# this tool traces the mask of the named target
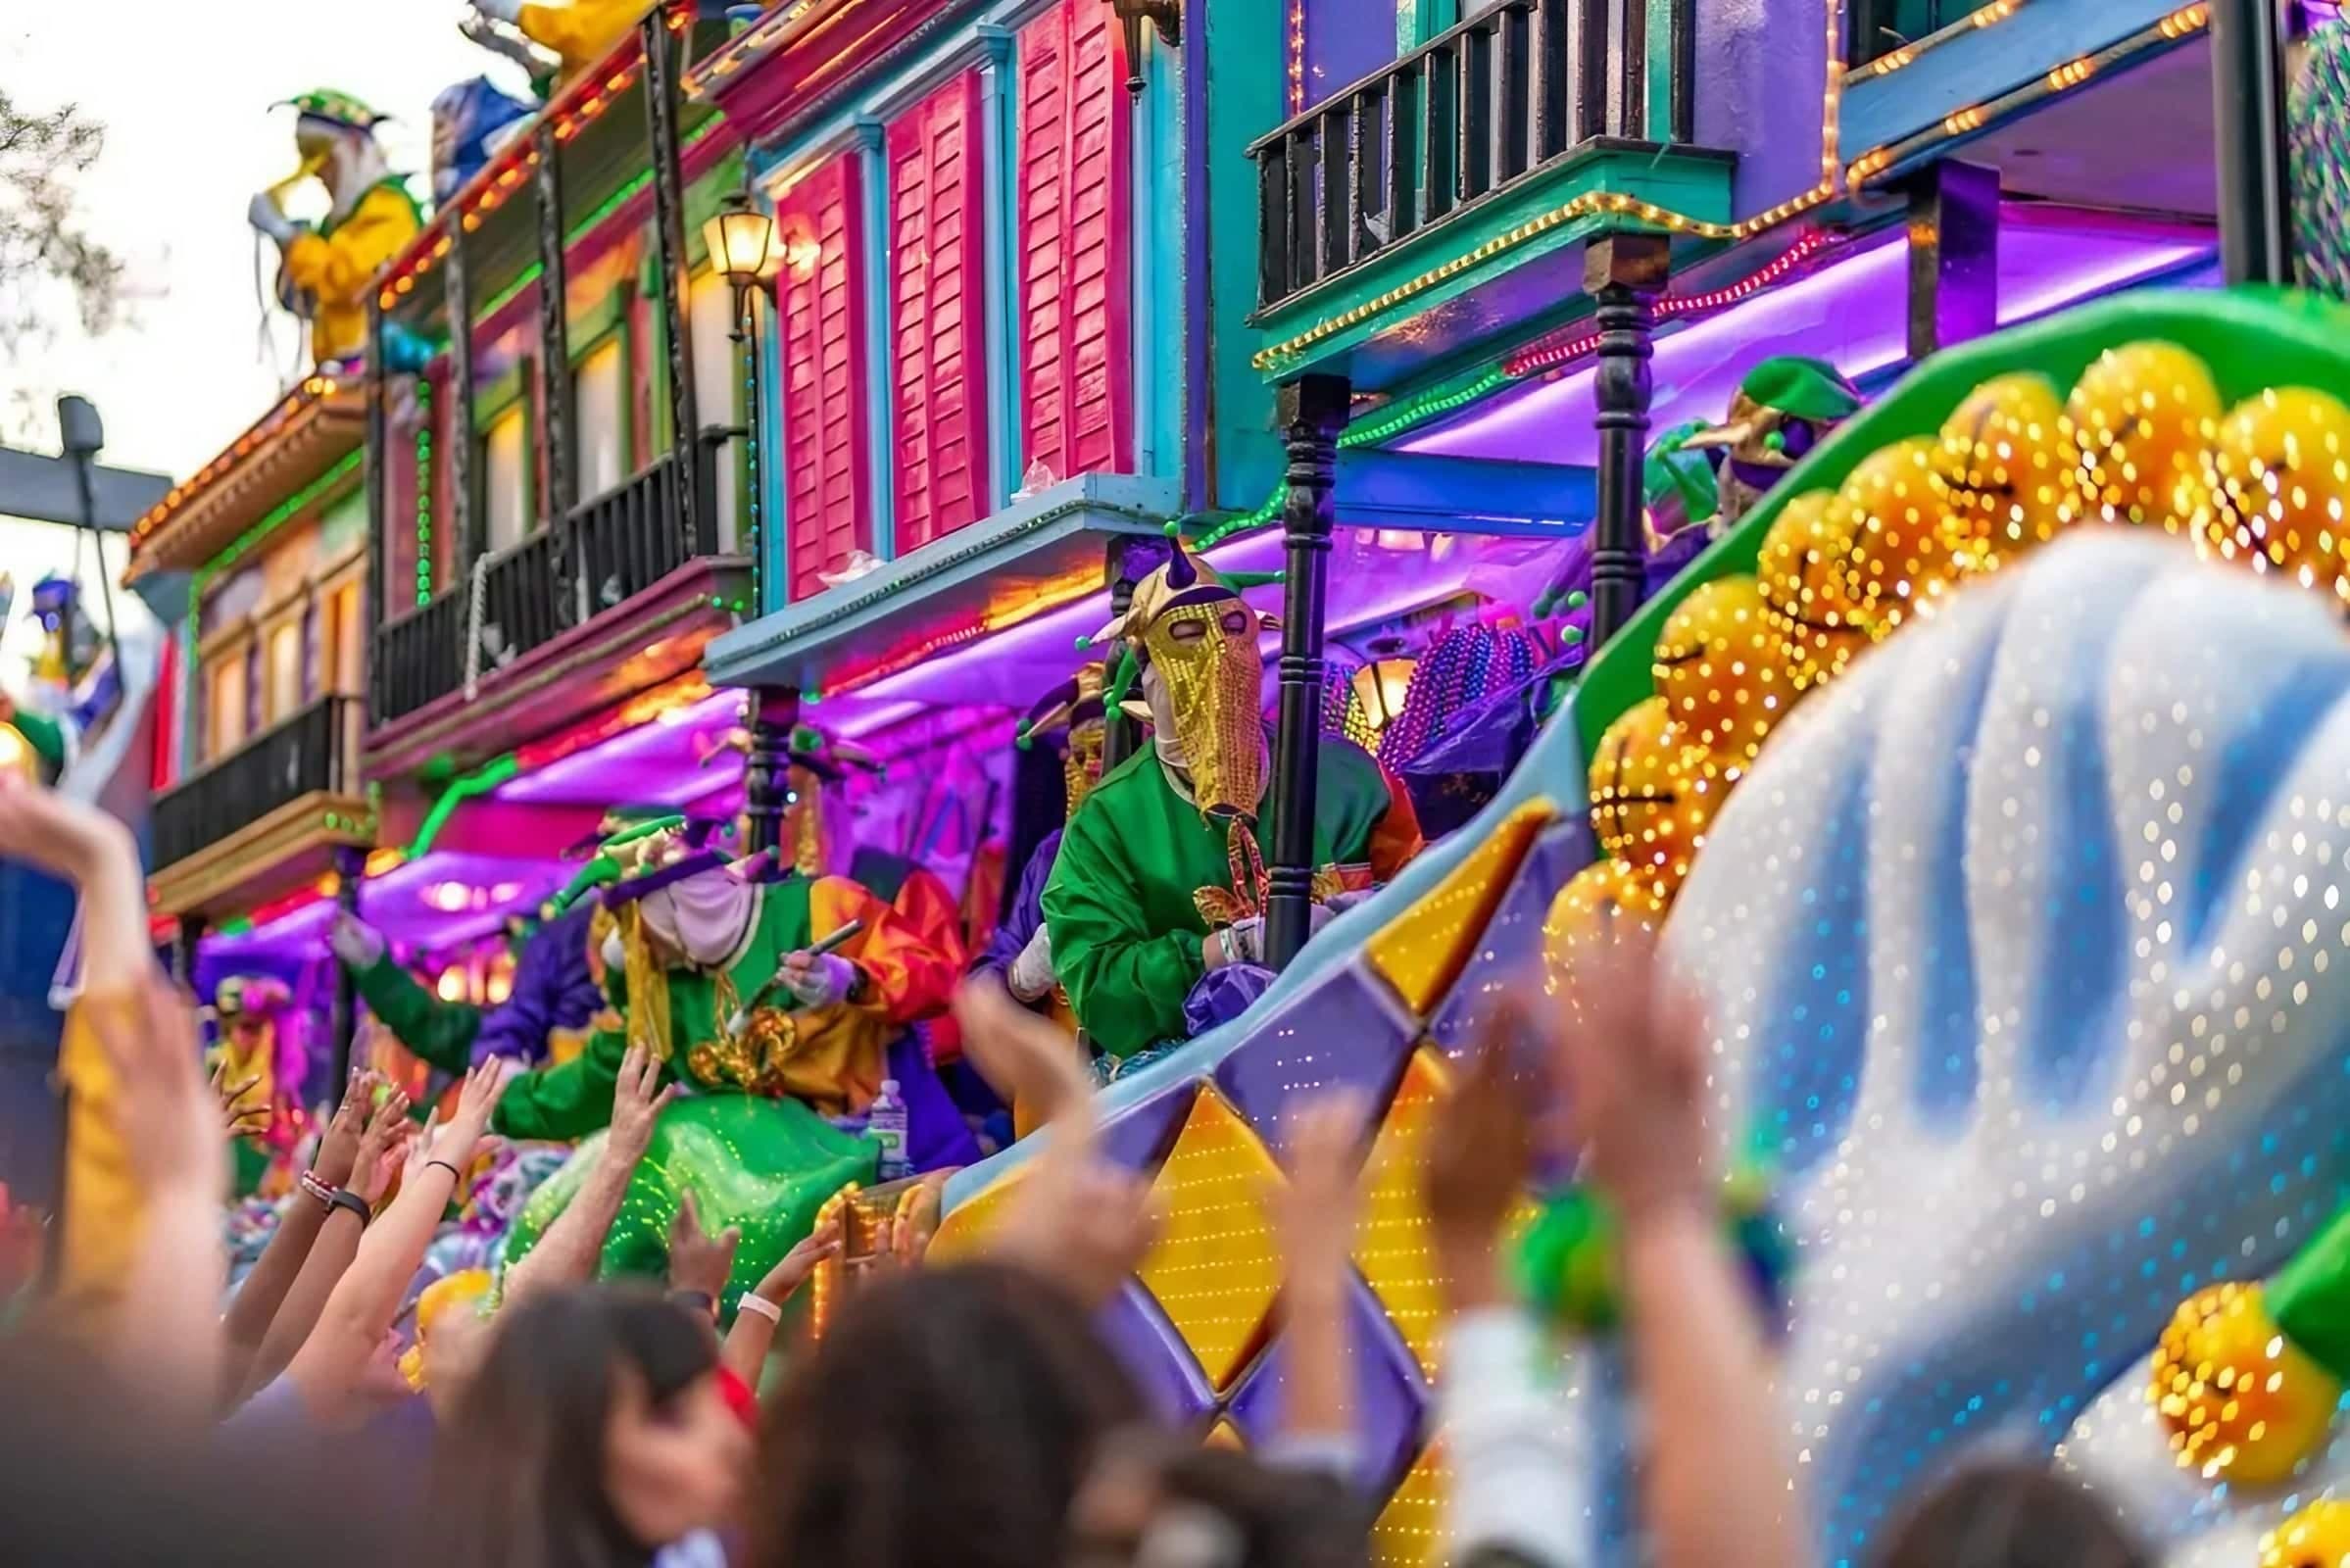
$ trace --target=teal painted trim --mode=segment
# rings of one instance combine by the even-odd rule
[[[1190,327],[1212,334],[1207,404],[1193,436],[1208,441],[1207,493],[1189,502],[1205,511],[1253,509],[1280,480],[1286,463],[1274,429],[1272,394],[1249,361],[1264,340],[1243,324],[1258,303],[1258,176],[1247,149],[1259,134],[1286,122],[1285,5],[1274,0],[1194,0],[1185,10],[1186,37],[1203,26],[1198,58],[1213,58],[1205,89],[1206,191],[1187,193],[1202,226],[1192,250],[1197,261],[1207,268],[1207,319]]]
[[[1180,472],[1183,361],[1181,346],[1186,331],[1206,326],[1183,320],[1184,200],[1184,146],[1180,123],[1183,56],[1180,49],[1163,47],[1151,29],[1145,29],[1145,93],[1134,111],[1130,214],[1130,368],[1135,435],[1134,471],[1145,474]]]
[[[1668,141],[1672,136],[1672,89],[1676,73],[1671,28],[1676,0],[1646,0],[1644,78],[1648,93],[1644,111],[1645,133],[1651,140]]]
[[[988,58],[981,68],[983,261],[986,297],[984,328],[990,439],[990,510],[1004,507],[1020,476],[1021,389],[1011,329],[1016,310],[1012,257],[1016,184],[1011,174],[1016,94],[1013,90],[1014,34],[1000,25],[978,28]]]
[[[859,116],[854,126],[862,171],[864,234],[865,354],[871,553],[884,563],[895,559],[895,422],[893,411],[892,309],[889,186],[885,129],[881,120]]]
[[[789,506],[781,457],[783,368],[779,318],[767,290],[760,289],[758,308],[762,328],[758,352],[761,360],[760,405],[754,436],[759,441],[760,537],[759,604],[754,607],[756,613],[766,613],[788,602],[790,556]]]
[[[1459,0],[1396,0],[1398,55],[1406,54],[1422,46],[1430,39],[1457,24],[1460,19]]]
[[[1006,573],[1041,581],[1101,561],[1102,540],[1112,534],[1155,534],[1178,506],[1178,486],[1170,480],[1090,473],[1066,480],[849,583],[840,584],[716,638],[706,653],[705,669],[712,683],[743,686],[780,684],[819,690],[844,661],[875,656],[920,632],[975,615],[997,596]]]
[[[176,628],[180,643],[179,671],[181,691],[178,711],[178,732],[175,737],[177,757],[175,779],[183,781],[197,769],[204,724],[204,683],[200,678],[197,628],[201,608],[193,604]]]
[[[1702,221],[1727,222],[1731,217],[1732,160],[1664,150],[1600,147],[1560,160],[1509,190],[1419,231],[1395,249],[1264,314],[1253,322],[1267,348],[1389,294],[1409,281],[1588,194],[1621,193]],[[1289,379],[1522,265],[1602,232],[1640,228],[1640,222],[1609,214],[1588,214],[1520,242],[1262,368],[1266,381]]]

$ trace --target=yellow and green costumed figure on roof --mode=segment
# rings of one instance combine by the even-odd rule
[[[366,348],[366,295],[374,275],[409,244],[421,227],[421,215],[402,180],[391,173],[372,131],[385,118],[348,94],[320,88],[287,101],[298,113],[295,135],[302,162],[295,173],[252,198],[247,217],[255,229],[275,243],[279,252],[278,299],[283,306],[309,322],[311,359],[321,367],[358,358]],[[282,203],[303,180],[312,176],[323,185],[331,203],[325,219],[316,225],[287,218]]]
[[[1178,538],[1172,559],[1142,580],[1129,611],[1088,643],[1126,645],[1104,702],[1151,721],[1153,742],[1106,772],[1067,824],[1043,901],[1052,963],[1081,1025],[1101,1050],[1121,1058],[1192,1034],[1229,1014],[1214,998],[1219,972],[1261,966],[1266,874],[1258,840],[1269,827],[1270,769],[1258,637],[1276,622],[1242,600],[1241,589],[1279,577],[1222,573],[1190,556]],[[1313,838],[1317,900],[1382,884],[1418,853],[1423,841],[1409,797],[1367,752],[1336,736],[1321,740]],[[1127,698],[1139,679],[1142,702]]]

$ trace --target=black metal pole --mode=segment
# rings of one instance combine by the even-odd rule
[[[474,492],[473,475],[475,449],[473,351],[470,279],[462,222],[451,222],[445,287],[449,327],[450,437],[447,445],[452,502],[453,586],[467,582],[474,559],[486,553],[486,522]]]
[[[180,914],[172,947],[172,962],[173,976],[190,994],[194,992],[197,956],[208,922],[203,914],[191,911]]]
[[[665,7],[656,6],[641,24],[645,67],[644,77],[652,169],[661,310],[667,351],[673,452],[678,474],[678,518],[688,559],[708,553],[697,523],[700,499],[691,480],[699,427],[685,294],[688,282],[680,140],[678,130],[678,68]]]
[[[367,522],[367,600],[370,634],[387,619],[389,593],[386,579],[389,557],[388,517],[389,435],[384,314],[379,301],[370,301],[367,310],[367,338],[365,394],[366,432],[365,480]],[[380,705],[373,678],[374,663],[370,651],[368,691],[371,713]],[[419,505],[429,507],[430,497],[425,495]],[[425,483],[425,475],[417,473],[416,483]]]
[[[1586,256],[1586,287],[1596,303],[1594,319],[1599,335],[1596,356],[1593,421],[1598,435],[1597,512],[1592,556],[1591,648],[1595,651],[1630,620],[1641,598],[1644,562],[1642,463],[1651,397],[1652,301],[1664,286],[1669,263],[1668,242],[1656,234],[1619,234],[1592,241]]]
[[[330,1087],[330,1103],[336,1103],[350,1080],[357,1022],[357,999],[355,977],[348,966],[338,961],[335,965],[336,980],[332,1005],[331,1032],[334,1071]],[[354,918],[358,917],[366,858],[364,850],[346,844],[335,848],[333,858],[337,880],[336,900],[339,911]]]
[[[754,687],[750,749],[746,760],[745,791],[751,852],[782,848],[782,829],[789,803],[790,737],[800,718],[800,693],[798,687]]]
[[[1995,167],[1940,159],[1919,174],[1909,188],[1907,349],[1912,360],[1920,360],[1941,348],[1989,333],[1997,326],[2000,171]]]
[[[574,422],[567,329],[567,291],[561,150],[552,122],[542,116],[533,137],[537,161],[534,182],[541,273],[539,284],[542,393],[549,521],[565,518],[577,503],[573,438]]]
[[[2290,282],[2289,215],[2283,132],[2281,25],[2275,0],[2213,0],[2209,7],[2218,172],[2218,204],[2224,268],[2228,282],[2283,284]]]
[[[1309,928],[1324,662],[1322,654],[1326,574],[1334,523],[1336,442],[1348,415],[1349,385],[1346,376],[1311,374],[1280,388],[1277,405],[1287,446],[1286,566],[1283,640],[1280,661],[1265,950],[1269,966],[1283,968],[1305,944]]]

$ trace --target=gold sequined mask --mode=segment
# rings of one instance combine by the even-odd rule
[[[1102,719],[1071,724],[1063,763],[1067,818],[1073,818],[1100,779],[1103,766],[1106,727]]]
[[[1219,593],[1167,607],[1143,629],[1142,642],[1149,661],[1146,680],[1156,679],[1189,776],[1195,806],[1209,820],[1254,819],[1265,788],[1265,754],[1261,715],[1262,663],[1257,646],[1259,615],[1236,595]]]

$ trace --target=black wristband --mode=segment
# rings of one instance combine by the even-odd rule
[[[426,1161],[424,1166],[425,1170],[437,1166],[447,1170],[452,1174],[453,1184],[462,1180],[462,1171],[453,1163],[444,1159],[433,1158]]]
[[[671,1299],[706,1318],[713,1320],[717,1317],[717,1303],[712,1297],[703,1292],[691,1290],[679,1290],[671,1293]]]
[[[368,1225],[371,1219],[371,1211],[366,1200],[347,1189],[337,1189],[331,1193],[327,1200],[329,1217],[334,1209],[343,1209],[352,1213],[358,1220],[363,1230]]]

